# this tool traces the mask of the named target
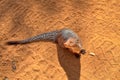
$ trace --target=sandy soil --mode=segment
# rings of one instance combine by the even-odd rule
[[[120,80],[120,0],[0,0],[0,80]],[[37,42],[24,45],[20,45],[10,46],[3,44],[9,40],[18,40],[26,38],[42,33],[58,29],[64,28],[65,27],[70,28],[76,32],[80,37],[83,43],[84,47],[87,51],[86,55],[81,55],[81,59],[78,59],[66,50],[62,49],[57,45],[50,42]],[[89,53],[91,52],[95,53],[95,56],[90,56]]]

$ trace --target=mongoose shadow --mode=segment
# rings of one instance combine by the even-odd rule
[[[61,66],[64,70],[66,74],[68,79],[66,80],[80,80],[80,75],[81,67],[80,60],[80,56],[79,58],[77,57],[68,50],[62,48],[58,45],[57,45],[58,59]]]

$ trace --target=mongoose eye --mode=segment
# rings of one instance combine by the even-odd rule
[[[70,43],[73,43],[73,41],[70,41]]]
[[[79,43],[79,40],[77,38],[76,43]]]
[[[76,41],[79,42],[78,38]]]
[[[74,42],[72,41],[70,41],[69,44],[70,46],[74,46]]]

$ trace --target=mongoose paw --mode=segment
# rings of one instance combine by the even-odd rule
[[[76,58],[80,58],[80,55],[78,54],[74,54]]]

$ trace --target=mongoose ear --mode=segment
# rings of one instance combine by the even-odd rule
[[[66,48],[71,45],[70,44],[71,39],[68,39],[64,44],[64,45]]]
[[[65,41],[64,46],[67,47],[68,45],[67,41],[66,43]]]
[[[68,48],[70,40],[66,40],[68,41],[64,42],[64,46],[67,48]]]

